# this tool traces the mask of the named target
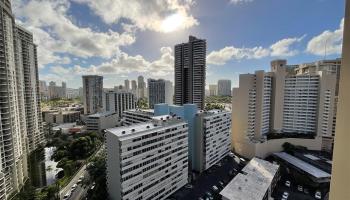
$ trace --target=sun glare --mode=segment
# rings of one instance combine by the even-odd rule
[[[162,31],[165,32],[172,32],[177,30],[181,25],[184,21],[184,16],[178,13],[171,15],[166,18],[162,21],[161,28]]]

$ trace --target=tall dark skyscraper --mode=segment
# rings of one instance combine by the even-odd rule
[[[206,68],[206,40],[198,39],[193,36],[189,36],[189,42],[176,45],[175,48],[175,104],[182,105],[188,103],[192,103],[197,104],[199,109],[204,109],[205,88]]]

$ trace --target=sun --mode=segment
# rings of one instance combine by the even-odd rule
[[[182,23],[184,23],[185,17],[182,15],[178,13],[177,13],[169,16],[164,19],[161,24],[161,30],[164,32],[171,32],[175,31],[179,29]]]

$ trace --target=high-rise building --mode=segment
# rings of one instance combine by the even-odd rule
[[[92,75],[88,75],[86,76],[82,76],[83,82],[83,98],[84,110],[84,114],[93,114],[100,111],[101,110],[103,105],[102,101],[103,85],[103,78],[102,76]]]
[[[33,35],[29,32],[20,26],[16,26],[17,34],[17,41],[19,56],[21,59],[21,64],[23,72],[24,88],[24,101],[26,120],[27,129],[28,145],[28,151],[31,152],[38,148],[40,146],[44,144],[45,140],[42,124],[42,120],[40,100],[39,83],[38,66],[36,45],[33,42]]]
[[[49,97],[50,99],[61,98],[66,98],[66,83],[64,82],[63,81],[61,86],[57,86],[56,83],[57,82],[51,81],[49,83],[48,89],[49,93]]]
[[[107,129],[106,138],[107,160],[107,184],[109,195],[112,200],[143,199],[165,199],[173,193],[188,183],[188,130],[187,123],[175,117],[175,118],[168,115],[153,117],[152,122],[148,122],[137,124],[130,126]]]
[[[129,91],[130,89],[130,82],[127,78],[125,81],[124,79],[124,87],[126,91]]]
[[[219,161],[226,156],[227,156],[230,151],[231,147],[231,112],[216,110],[211,110],[209,111],[201,112],[197,114],[195,118],[194,145],[194,158],[195,158],[192,169],[200,173],[208,169]]]
[[[209,96],[217,96],[218,94],[218,86],[216,85],[211,84],[210,86],[209,84]]]
[[[218,95],[221,96],[231,96],[231,80],[219,80],[217,85],[218,89]]]
[[[11,10],[11,4],[9,0],[2,0],[0,3],[0,24],[2,24],[0,31],[0,67],[0,142],[0,199],[8,199],[10,195],[16,193],[24,185],[24,181],[28,179],[28,172],[27,161],[28,153],[44,142],[42,137],[40,107],[39,84],[36,46],[33,44],[32,35],[23,28],[16,26],[14,16]]]
[[[136,80],[132,80],[131,83],[131,89],[134,91],[138,90],[137,89],[137,84]]]
[[[289,142],[299,145],[303,145],[315,150],[321,150],[321,145],[322,135],[327,135],[332,134],[333,128],[333,123],[336,81],[336,74],[329,73],[322,71],[317,71],[313,73],[297,74],[298,65],[287,65],[285,60],[276,60],[271,62],[271,72],[257,71],[253,74],[241,74],[239,80],[239,88],[235,88],[233,92],[233,102],[232,107],[234,111],[232,117],[232,139],[234,148],[238,153],[248,157],[253,157],[258,154],[261,158],[268,154],[267,149],[278,151],[281,150],[281,144],[269,142],[267,145],[266,140],[267,136],[275,134],[279,135],[283,134],[286,139],[278,142]],[[298,135],[310,138],[309,139],[293,138],[288,138],[288,135]],[[275,147],[264,148],[269,145],[273,145]]]
[[[138,76],[138,98],[144,98],[146,97],[145,93],[146,87],[144,80],[144,77],[142,76]]]
[[[39,88],[41,100],[48,100],[49,98],[49,94],[48,87],[45,81],[39,81]]]
[[[173,87],[171,82],[166,80],[161,79],[157,80],[153,79],[148,79],[148,94],[149,106],[151,109],[155,107],[153,106],[156,104],[162,103],[166,103],[170,105],[173,104]]]
[[[176,45],[174,54],[175,60],[175,99],[174,103],[177,105],[182,105],[188,103],[193,103],[197,105],[199,109],[204,109],[205,92],[206,64],[206,40],[198,39],[193,36],[189,36],[189,42]]]
[[[106,91],[108,92],[103,92],[103,98],[102,96],[103,106],[103,111],[108,112],[113,112],[117,113],[119,118],[121,118],[124,111],[134,109],[136,108],[136,98],[134,94],[130,92],[116,91]]]

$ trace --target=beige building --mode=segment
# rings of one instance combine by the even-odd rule
[[[250,158],[255,156],[264,157],[274,152],[282,150],[281,145],[285,142],[289,142],[293,144],[302,145],[314,150],[321,150],[322,135],[332,135],[336,81],[336,74],[319,71],[311,73],[296,74],[296,69],[300,66],[294,65],[287,65],[286,60],[276,60],[271,62],[271,72],[257,71],[253,74],[241,74],[239,80],[239,88],[234,88],[233,92],[232,115],[232,133],[233,147],[237,153]],[[282,139],[267,140],[268,135],[274,135]],[[301,136],[304,138],[289,138],[293,135]]]
[[[80,116],[81,112],[79,111],[67,110],[69,111],[48,110],[50,111],[43,111],[43,113],[44,121],[47,123],[64,124],[62,123],[73,123],[78,121],[79,119],[80,121]]]
[[[209,96],[217,96],[218,94],[218,86],[214,84],[210,85],[209,86]]]
[[[331,184],[330,197],[331,200],[341,200],[350,199],[349,186],[350,175],[349,171],[350,167],[350,161],[349,157],[350,147],[349,121],[350,117],[350,95],[349,91],[350,85],[350,53],[350,0],[346,0],[346,8],[344,22],[343,52],[343,56],[340,80],[339,85],[339,99],[337,117],[336,131],[334,151],[333,158],[333,163]]]

